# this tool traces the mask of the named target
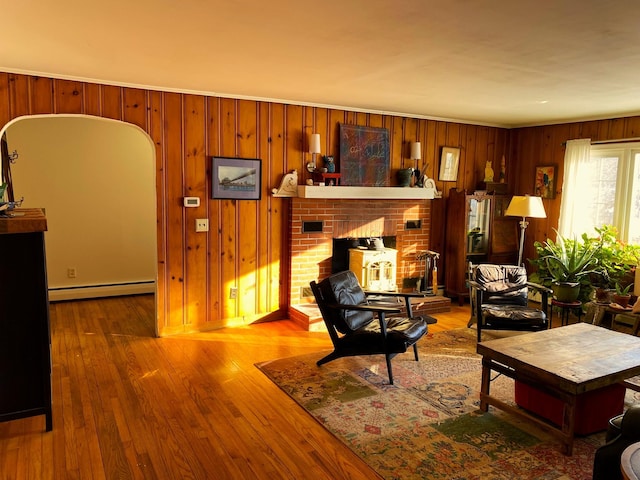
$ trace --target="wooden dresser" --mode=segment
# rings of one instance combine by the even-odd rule
[[[51,379],[51,351],[48,292],[45,255],[44,233],[47,229],[46,218],[42,209],[16,209],[14,218],[0,217],[0,422],[38,415],[45,415],[46,431],[52,430]]]

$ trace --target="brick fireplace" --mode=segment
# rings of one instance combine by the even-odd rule
[[[422,275],[422,265],[417,259],[417,252],[429,249],[430,200],[397,199],[367,200],[345,199],[321,199],[293,197],[291,208],[291,248],[290,305],[301,304],[314,301],[309,286],[310,281],[322,279],[331,274],[332,266],[332,248],[334,238],[348,238],[389,236],[396,238],[397,260],[396,282],[399,290],[411,291],[415,286],[402,288],[404,279],[415,278]]]

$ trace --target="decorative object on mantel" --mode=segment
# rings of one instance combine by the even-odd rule
[[[499,177],[499,182],[501,183],[505,183],[506,181],[506,161],[505,156],[503,153],[501,160],[501,167]]]
[[[316,133],[311,135],[309,145],[309,152],[312,156],[312,161],[307,164],[307,168],[308,172],[313,173],[316,169],[316,162],[315,155],[320,153],[320,134]]]
[[[492,167],[492,162],[491,160],[487,160],[485,166],[485,173],[484,182],[491,183],[495,182],[494,181],[494,171]]]
[[[457,181],[460,153],[460,148],[450,147],[442,147],[440,168],[439,177],[439,181]]]
[[[407,168],[403,169],[398,169],[397,174],[398,183],[400,187],[411,187],[411,180],[413,176],[414,170],[413,168]]]
[[[434,197],[432,198],[442,198],[442,191],[438,191],[434,180],[427,177],[427,175],[423,175],[422,180],[422,188],[427,189],[431,189],[434,193]]]
[[[421,187],[422,185],[421,179],[420,172],[418,168],[418,162],[421,158],[421,142],[411,142],[410,157],[413,160],[415,160],[415,167],[413,171],[412,186],[416,186]]]
[[[313,178],[317,185],[322,186],[322,185],[327,186],[335,186],[340,185],[340,181],[341,175],[340,173],[328,173],[315,171],[313,175]],[[313,181],[311,184],[313,185]]]
[[[278,188],[273,188],[272,191],[274,197],[298,197],[298,177],[297,170],[293,169],[290,173],[284,175]]]
[[[333,156],[324,156],[324,160],[326,168],[328,173],[335,173],[336,171],[336,167]]]
[[[390,158],[389,133],[388,129],[353,125],[347,125],[340,123],[340,161],[342,185],[348,186],[379,187],[390,186]]]

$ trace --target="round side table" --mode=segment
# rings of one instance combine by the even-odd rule
[[[568,325],[569,320],[569,316],[572,310],[575,311],[579,321],[581,317],[582,313],[582,304],[580,301],[566,302],[562,302],[552,298],[551,305],[551,323],[553,319],[553,308],[555,307],[560,310],[561,325],[563,326]]]
[[[634,443],[625,449],[621,457],[621,471],[625,480],[638,480],[640,477],[640,443]]]

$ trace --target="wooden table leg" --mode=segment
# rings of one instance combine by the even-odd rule
[[[490,381],[491,365],[491,361],[483,357],[482,364],[482,377],[481,381],[480,404],[480,410],[484,412],[488,412],[488,404],[485,397],[488,397],[490,392]]]

